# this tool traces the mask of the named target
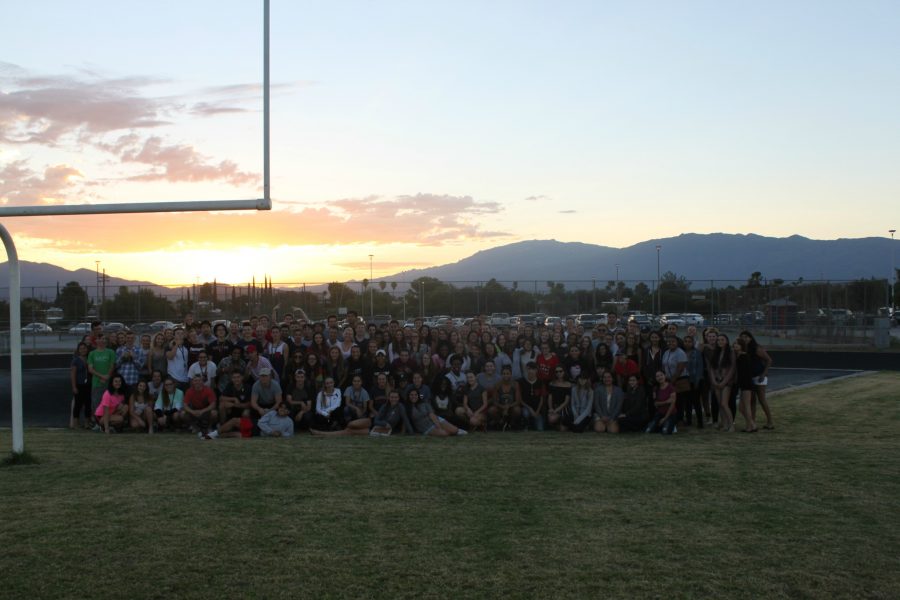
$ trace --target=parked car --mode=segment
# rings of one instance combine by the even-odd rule
[[[510,324],[516,326],[521,325],[535,325],[536,321],[533,314],[520,314],[511,318],[515,320],[515,323]]]
[[[753,311],[751,312],[747,312],[742,315],[740,319],[741,325],[747,327],[754,325],[759,325],[765,323],[765,314],[760,311]]]
[[[727,325],[731,325],[734,320],[732,315],[723,313],[715,315],[713,321],[715,325],[720,326]]]
[[[439,315],[435,316],[426,318],[423,324],[433,329],[433,328],[446,326],[448,323],[452,324],[452,317],[445,315]]]
[[[507,313],[492,313],[489,320],[489,324],[494,327],[508,327],[510,324],[510,315]]]
[[[547,327],[552,327],[562,322],[562,318],[558,316],[546,316],[543,324]]]
[[[379,328],[383,325],[389,324],[392,319],[392,316],[388,314],[383,314],[381,315],[375,315],[372,317],[371,324],[375,324]]]
[[[45,323],[29,323],[21,329],[23,333],[39,334],[48,333],[52,333],[53,331],[51,327]]]
[[[576,325],[582,325],[586,331],[592,329],[599,324],[605,324],[607,321],[607,315],[603,314],[579,314],[576,319]]]
[[[176,325],[172,322],[168,321],[155,321],[149,325],[149,332],[158,332],[162,331],[166,329],[174,329]]]
[[[88,321],[76,324],[68,329],[68,333],[70,334],[83,336],[91,333],[91,325]]]
[[[684,320],[686,325],[702,326],[705,321],[704,317],[700,314],[696,313],[685,313],[681,315]]]
[[[686,325],[686,321],[680,313],[665,313],[660,318],[660,324],[665,325],[674,324],[681,327]]]
[[[628,321],[637,323],[641,328],[648,327],[648,328],[652,326],[651,316],[645,313],[637,313],[629,316]]]
[[[120,331],[129,331],[129,328],[122,323],[118,322],[112,322],[108,323],[103,323],[103,333],[116,333]]]

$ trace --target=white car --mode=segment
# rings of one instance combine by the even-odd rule
[[[52,328],[48,325],[44,323],[30,323],[22,328],[22,332],[25,333],[39,334],[40,333],[52,333]]]
[[[69,328],[68,331],[69,334],[78,335],[86,335],[91,333],[91,323],[87,322],[83,322],[75,325]]]
[[[510,317],[508,313],[492,313],[489,320],[489,324],[494,327],[506,327],[510,326]]]
[[[680,327],[686,325],[686,321],[680,313],[665,313],[660,318],[660,324],[665,325],[674,324]]]
[[[704,322],[703,316],[697,313],[685,313],[681,315],[686,325],[702,326]]]

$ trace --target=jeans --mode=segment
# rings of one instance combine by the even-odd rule
[[[669,435],[673,433],[677,419],[677,413],[674,413],[667,418],[663,419],[663,414],[655,413],[648,424],[645,430],[645,433],[651,433],[658,432],[664,435]]]
[[[532,425],[536,431],[544,431],[544,419],[542,415],[534,412],[529,406],[522,406],[522,416],[526,423]]]

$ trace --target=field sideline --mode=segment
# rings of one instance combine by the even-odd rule
[[[419,437],[200,441],[190,435],[104,435],[85,432],[27,430],[26,446],[42,463],[0,469],[0,598],[282,598],[500,598],[681,597],[900,598],[900,374],[878,373],[773,396],[777,430],[753,434],[681,431],[675,436],[507,433],[438,440]],[[10,446],[8,430],[0,434],[4,454]]]

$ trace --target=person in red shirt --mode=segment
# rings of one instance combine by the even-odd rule
[[[537,376],[538,380],[545,384],[549,384],[553,377],[556,366],[560,364],[560,360],[556,354],[552,352],[548,342],[541,342],[541,354],[536,358],[537,370]]]
[[[617,381],[617,386],[624,390],[629,376],[633,375],[640,376],[640,369],[637,363],[626,355],[624,351],[621,349],[616,352],[613,368]]]
[[[184,414],[185,422],[194,430],[198,430],[198,436],[202,438],[208,435],[211,425],[218,421],[218,413],[216,409],[216,399],[215,394],[211,388],[205,385],[201,376],[197,374],[192,378],[190,386],[184,395]]]

